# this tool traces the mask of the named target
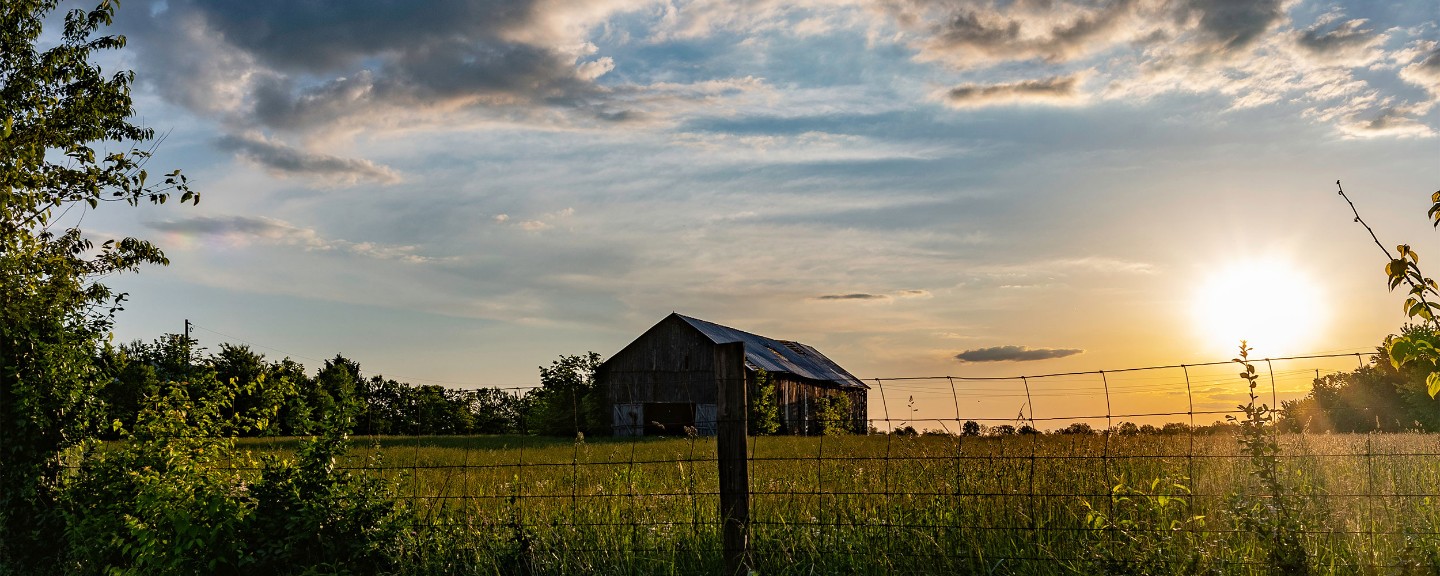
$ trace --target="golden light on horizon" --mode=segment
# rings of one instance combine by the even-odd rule
[[[1198,337],[1203,339],[1203,350],[1233,354],[1241,339],[1246,340],[1260,357],[1314,352],[1313,347],[1319,344],[1318,333],[1328,319],[1322,304],[1321,291],[1312,278],[1282,259],[1266,259],[1235,263],[1217,270],[1198,285],[1193,298],[1193,317]]]

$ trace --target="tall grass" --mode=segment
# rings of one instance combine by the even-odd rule
[[[1241,526],[1236,495],[1262,493],[1233,435],[1162,436],[1037,435],[996,438],[929,436],[752,437],[751,442],[752,542],[762,574],[855,573],[967,573],[1046,574],[1114,572],[1150,573],[1266,573],[1265,544]],[[720,564],[714,439],[608,439],[577,442],[531,437],[490,437],[361,438],[348,464],[394,479],[444,549],[426,571],[462,573],[571,573],[684,574],[715,571]],[[1438,573],[1440,561],[1440,436],[1420,434],[1281,436],[1281,485],[1301,508],[1300,536],[1314,570],[1321,573]],[[285,443],[254,441],[244,444],[255,451],[286,451]]]

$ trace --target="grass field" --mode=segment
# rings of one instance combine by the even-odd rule
[[[752,544],[761,574],[898,573],[1062,574],[1071,573],[1268,573],[1270,538],[1244,526],[1242,508],[1285,506],[1297,511],[1297,531],[1311,567],[1319,573],[1440,574],[1440,435],[1289,435],[1281,438],[1283,492],[1279,498],[1261,492],[1233,436],[1017,436],[993,438],[866,436],[830,437],[760,437],[751,439]],[[584,442],[507,435],[502,437],[359,437],[347,463],[395,480],[400,493],[450,548],[436,572],[689,574],[719,571],[717,471],[714,439],[591,439]],[[284,452],[292,443],[254,440],[241,445],[257,452]]]

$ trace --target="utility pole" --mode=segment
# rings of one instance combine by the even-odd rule
[[[185,368],[188,373],[190,367],[191,359],[190,357],[191,353],[190,346],[191,340],[190,336],[192,323],[186,318],[184,321],[183,351],[185,356]]]

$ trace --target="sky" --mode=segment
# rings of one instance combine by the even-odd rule
[[[289,355],[313,369],[337,352],[359,361],[365,374],[454,387],[535,386],[539,367],[564,354],[612,354],[672,311],[776,338],[807,342],[862,379],[926,376],[1014,376],[1225,360],[1248,337],[1258,357],[1369,351],[1404,322],[1399,295],[1386,292],[1383,256],[1335,190],[1338,179],[1384,244],[1411,243],[1422,258],[1440,255],[1426,211],[1440,178],[1440,6],[1429,0],[1391,2],[1262,0],[808,0],[796,1],[488,0],[130,1],[124,2],[112,28],[129,42],[105,67],[136,71],[136,120],[164,135],[149,171],[182,168],[202,197],[199,205],[97,210],[84,222],[94,233],[146,237],[165,249],[173,264],[114,280],[130,297],[115,332],[122,342],[179,332],[189,318],[202,345],[245,342],[274,360]],[[998,400],[980,391],[973,413],[1013,415],[1014,401]],[[920,394],[918,412],[952,397]],[[1308,375],[1282,387],[1302,394]]]

